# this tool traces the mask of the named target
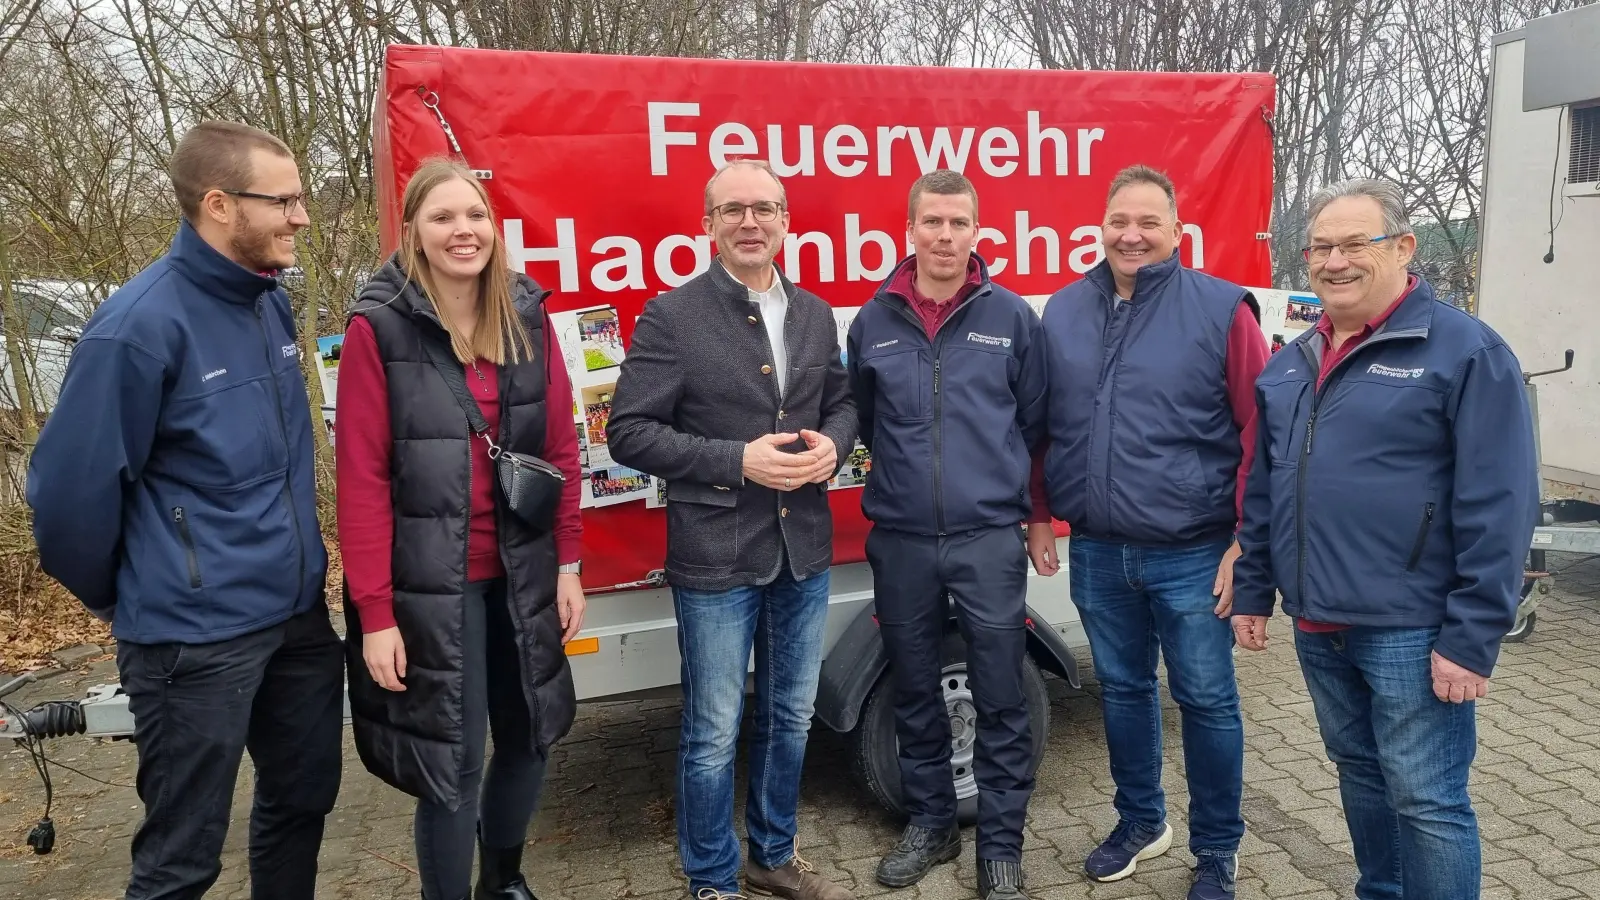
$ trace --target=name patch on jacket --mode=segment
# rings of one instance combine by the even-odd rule
[[[981,334],[974,332],[969,332],[967,336],[968,341],[993,346],[997,346],[1007,348],[1011,347],[1012,339],[1008,337],[1000,337]]]
[[[1379,364],[1371,364],[1366,373],[1388,377],[1416,379],[1421,377],[1425,371],[1423,367],[1405,368],[1390,367]]]

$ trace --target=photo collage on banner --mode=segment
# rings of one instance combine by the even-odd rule
[[[610,414],[612,396],[625,352],[620,339],[618,312],[613,306],[601,306],[550,315],[574,388],[574,419],[578,431],[583,487],[581,507],[592,508],[643,500],[648,508],[660,508],[666,505],[666,481],[614,463],[607,448],[605,430]],[[829,490],[863,487],[871,467],[870,453],[859,442],[841,459],[841,469],[828,485]],[[845,356],[848,331],[859,307],[833,309],[842,360]]]
[[[618,313],[614,307],[604,306],[550,314],[573,386],[574,401],[573,414],[578,436],[582,485],[581,508],[594,508],[641,500],[654,505],[655,486],[651,477],[636,470],[619,465],[610,457],[606,434],[616,382],[624,355]]]
[[[863,487],[871,467],[870,453],[858,439],[847,454],[841,447],[838,452],[843,456],[841,469],[828,484],[829,490]],[[842,361],[848,366],[848,332],[860,307],[833,307],[833,313],[836,323],[837,339]]]
[[[323,403],[321,407],[321,413],[330,446],[334,445],[335,433],[335,415],[337,376],[344,335],[339,335],[319,338],[317,342],[316,365],[323,393]]]

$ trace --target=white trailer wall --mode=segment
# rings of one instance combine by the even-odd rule
[[[1584,495],[1600,491],[1600,187],[1591,183],[1566,185],[1571,114],[1565,106],[1524,111],[1524,64],[1527,45],[1522,31],[1497,37],[1493,52],[1490,129],[1483,216],[1478,315],[1509,342],[1526,372],[1558,368],[1568,347],[1577,352],[1572,370],[1538,379],[1542,452],[1546,479],[1581,488]],[[1551,211],[1556,219],[1554,262],[1542,261],[1550,247]],[[1589,57],[1587,64],[1600,67],[1600,57]],[[1555,175],[1555,197],[1552,203],[1552,171]]]

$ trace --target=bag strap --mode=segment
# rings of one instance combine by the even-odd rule
[[[475,434],[488,439],[489,426],[476,402],[471,396],[466,385],[464,369],[453,356],[447,357],[436,341],[424,337],[421,341],[432,363],[442,376],[466,415],[469,425]]]

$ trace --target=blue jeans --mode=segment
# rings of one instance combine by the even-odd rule
[[[740,852],[733,827],[734,759],[743,712],[747,671],[753,647],[756,709],[750,736],[746,823],[751,860],[765,868],[778,868],[794,854],[800,777],[820,672],[830,581],[828,570],[799,583],[791,577],[786,563],[774,583],[715,592],[674,588],[683,696],[677,787],[677,824],[680,854],[692,896],[705,887],[729,893],[739,891]]]
[[[1356,627],[1334,633],[1295,632],[1296,647],[1327,753],[1338,769],[1342,801],[1360,874],[1355,891],[1358,900],[1471,900],[1480,897],[1481,855],[1477,822],[1468,793],[1469,772],[1476,750],[1475,704],[1440,702],[1432,693],[1431,654],[1439,629]]]
[[[1068,545],[1071,594],[1089,638],[1096,676],[1102,688],[1102,707],[1115,792],[1114,806],[1121,818],[1158,830],[1167,819],[1161,779],[1163,738],[1157,674],[1158,658],[1165,658],[1170,690],[1181,711],[1183,745],[1190,797],[1190,851],[1196,855],[1236,853],[1245,829],[1241,810],[1244,734],[1232,652],[1233,642],[1230,621],[1216,617],[1213,585],[1229,539],[1183,548],[1159,548],[1072,537]]]

